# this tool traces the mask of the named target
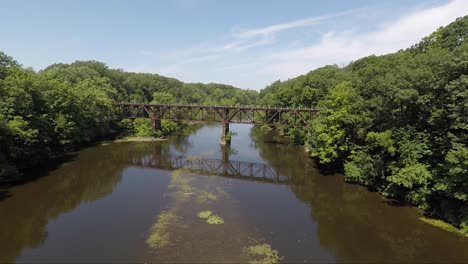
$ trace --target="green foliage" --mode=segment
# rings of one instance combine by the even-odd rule
[[[177,123],[173,121],[167,120],[161,120],[161,134],[164,136],[170,135],[178,129],[180,129],[187,125],[183,124],[185,123]]]
[[[367,144],[373,148],[377,148],[381,149],[381,153],[387,153],[392,156],[395,154],[396,149],[394,146],[394,142],[392,138],[392,132],[391,130],[387,130],[383,132],[370,132],[366,135],[366,139],[365,140]]]
[[[183,128],[186,124],[163,120],[161,131],[153,131],[148,125],[148,121],[136,121],[136,126],[129,120],[120,120],[116,106],[116,102],[208,104],[251,104],[256,100],[257,92],[220,84],[186,84],[175,79],[154,74],[130,73],[115,69],[109,69],[104,63],[95,61],[79,61],[69,64],[54,64],[39,72],[25,69],[12,58],[0,51],[0,156],[1,176],[4,181],[18,180],[21,170],[38,164],[50,157],[74,150],[104,137],[116,129],[128,134],[136,133],[141,136],[168,136],[177,129]]]
[[[138,118],[133,121],[133,126],[135,131],[135,135],[139,137],[153,137],[157,136],[157,132],[154,129],[152,125],[152,121],[150,119],[142,118]]]
[[[468,43],[468,15],[446,26],[439,29],[409,49],[382,56],[371,56],[360,59],[342,68],[335,66],[326,66],[285,82],[277,81],[260,91],[258,102],[269,105],[317,107],[320,115],[310,122],[311,130],[305,141],[300,140],[298,131],[290,131],[289,135],[295,143],[305,145],[308,152],[322,164],[334,164],[333,168],[343,168],[346,181],[355,182],[366,185],[393,199],[425,209],[433,215],[443,219],[468,232]]]
[[[465,215],[464,218],[462,218],[460,222],[461,222],[460,227],[460,232],[466,236],[468,236],[468,215]]]
[[[391,175],[387,177],[389,183],[385,192],[390,196],[393,196],[399,199],[404,200],[412,204],[418,205],[422,208],[427,209],[426,200],[426,195],[428,194],[428,190],[427,186],[430,182],[432,178],[432,174],[428,170],[428,166],[424,164],[416,163],[417,164],[408,165],[402,168],[395,169]]]
[[[225,140],[229,142],[229,140],[230,142],[232,138],[232,134],[230,131],[226,134],[225,139]]]
[[[262,131],[270,131],[273,129],[268,125],[262,125],[261,128]]]
[[[468,147],[464,146],[465,145],[456,142],[446,155],[443,172],[443,176],[438,179],[435,187],[437,191],[444,193],[444,195],[451,197],[465,203],[468,202],[468,182],[466,178],[468,174]]]
[[[0,183],[13,181],[16,180],[20,179],[21,174],[16,167],[5,164],[0,164]]]
[[[355,131],[357,126],[362,119],[363,111],[360,111],[361,107],[361,99],[350,82],[343,82],[335,87],[331,88],[325,97],[319,104],[321,111],[321,115],[317,118],[313,120],[312,125],[311,136],[308,144],[312,157],[317,157],[321,163],[330,163],[335,161],[339,158],[347,155],[351,147],[348,143],[351,139],[351,134]]]
[[[156,104],[174,104],[178,101],[177,100],[171,93],[165,92],[154,92],[152,96],[152,99],[151,103]]]
[[[122,119],[118,124],[119,128],[124,131],[125,131],[129,134],[131,134],[135,133],[134,128],[133,121],[130,119]]]
[[[290,128],[288,131],[288,135],[289,137],[295,145],[304,145],[306,138],[306,133],[304,130],[297,128]]]

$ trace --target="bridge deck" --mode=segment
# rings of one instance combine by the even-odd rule
[[[122,103],[117,105],[121,108],[122,117],[127,118],[152,118],[156,128],[161,119],[174,120],[199,121],[211,121],[222,122],[223,124],[234,123],[261,124],[268,124],[280,126],[301,127],[308,127],[308,121],[317,114],[318,110],[309,108],[270,107],[258,106],[229,106],[207,105],[173,104],[146,104]]]
[[[195,108],[202,108],[207,109],[211,108],[218,109],[235,109],[256,110],[261,110],[284,111],[290,111],[313,112],[318,112],[318,109],[306,108],[299,108],[281,107],[247,105],[231,106],[208,105],[186,104],[154,104],[132,103],[119,103],[118,105],[123,107],[134,106],[139,106],[139,107],[143,106],[150,107],[172,107]]]

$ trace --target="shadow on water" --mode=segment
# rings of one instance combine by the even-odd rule
[[[0,247],[2,251],[0,258],[1,263],[13,263],[25,247],[36,247],[42,244],[47,238],[47,224],[64,212],[68,212],[82,203],[88,201],[93,201],[111,193],[113,189],[121,179],[120,173],[123,167],[109,159],[103,158],[107,154],[101,152],[102,148],[90,148],[81,151],[87,155],[74,155],[53,163],[33,176],[33,180],[25,182],[20,185],[9,188],[4,194],[7,198],[0,203],[0,210],[2,231],[0,235]],[[95,175],[95,171],[99,171],[99,175]]]
[[[152,151],[154,144],[138,143],[131,144],[121,143],[86,148],[76,153],[72,153],[52,160],[40,168],[36,168],[26,173],[26,180],[13,184],[6,184],[0,187],[0,263],[13,263],[26,248],[37,248],[46,241],[48,236],[47,225],[62,214],[70,212],[82,204],[98,200],[112,193],[114,189],[122,179],[122,172],[136,161],[142,159]],[[173,144],[177,148],[182,149],[188,146],[187,138],[189,134],[197,131],[202,126],[189,127],[182,136],[177,136]],[[162,155],[169,152],[169,143],[161,142],[159,146],[163,148]]]
[[[10,197],[10,195],[7,190],[1,190],[0,188],[0,202],[9,197]]]
[[[26,170],[24,171],[18,180],[11,182],[0,182],[0,201],[1,201],[11,196],[10,189],[16,186],[20,186],[37,181],[43,177],[47,176],[50,172],[55,170],[61,166],[64,163],[73,161],[77,154],[75,153],[69,153],[63,155],[59,157],[53,158],[46,162],[42,164]]]

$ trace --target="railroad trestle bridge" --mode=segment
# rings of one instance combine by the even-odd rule
[[[147,104],[125,103],[118,104],[122,117],[131,119],[140,118],[148,118],[152,120],[153,128],[157,130],[161,129],[161,119],[180,121],[194,121],[199,122],[203,121],[222,122],[221,144],[230,144],[229,129],[229,123],[256,124],[295,127],[304,127],[308,128],[308,122],[317,114],[318,110],[309,108],[270,107],[250,106],[213,106],[201,105],[179,104]]]

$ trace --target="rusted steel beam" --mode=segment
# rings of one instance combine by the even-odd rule
[[[193,105],[167,104],[146,104],[122,103],[118,105],[122,117],[131,118],[150,118],[154,120],[159,120],[163,119],[180,121],[184,120],[189,121],[214,121],[228,123],[257,124],[273,124],[279,126],[308,127],[307,119],[313,118],[319,111],[315,109],[297,108],[271,107],[247,106],[215,106]],[[243,115],[247,121],[242,119]]]

